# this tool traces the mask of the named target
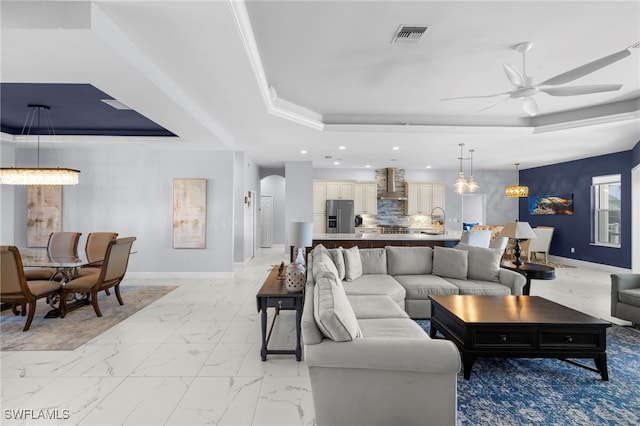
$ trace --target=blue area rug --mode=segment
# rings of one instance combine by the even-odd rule
[[[607,330],[607,353],[609,381],[602,381],[599,374],[556,359],[520,359],[478,358],[473,366],[470,380],[464,380],[461,371],[458,376],[458,425],[597,425],[640,425],[640,331],[614,325]],[[430,320],[417,320],[418,324],[429,333]],[[579,359],[575,361],[594,367],[593,359]]]

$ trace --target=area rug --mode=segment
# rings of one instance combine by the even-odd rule
[[[607,330],[607,350],[609,381],[602,381],[599,374],[556,359],[520,359],[478,358],[472,369],[470,380],[464,380],[461,371],[458,375],[458,425],[530,425],[534,424],[555,425],[640,425],[640,382],[637,375],[640,370],[640,331],[615,325]],[[417,320],[418,324],[428,332],[430,324],[429,320]],[[593,360],[579,359],[581,363],[593,368]]]
[[[44,318],[45,314],[52,309],[44,300],[38,300],[35,316],[29,330],[22,332],[27,316],[16,316],[9,310],[3,311],[1,315],[0,336],[1,344],[0,351],[71,351],[85,343],[177,288],[176,286],[121,286],[120,290],[124,305],[119,305],[112,289],[109,296],[103,292],[99,292],[98,301],[103,317],[97,317],[91,305],[86,305],[68,313],[65,318]]]

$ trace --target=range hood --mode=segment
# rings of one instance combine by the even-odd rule
[[[379,198],[381,200],[407,200],[407,197],[396,191],[395,186],[395,168],[387,168],[387,192],[382,193]]]

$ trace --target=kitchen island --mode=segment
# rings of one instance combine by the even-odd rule
[[[452,247],[460,241],[461,231],[445,231],[444,233],[434,234],[418,234],[414,233],[402,234],[378,234],[380,233],[368,234],[314,234],[313,237],[312,247],[307,249],[310,250],[314,247],[320,244],[327,248],[338,248],[336,247],[350,248],[354,246],[361,248],[383,248],[387,246],[426,246],[430,247],[439,246]]]

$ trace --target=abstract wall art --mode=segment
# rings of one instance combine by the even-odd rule
[[[528,213],[532,215],[573,215],[573,194],[567,194],[563,195],[548,195],[528,196]]]
[[[206,179],[187,179],[177,178],[173,180],[173,248],[206,248],[206,190]]]
[[[62,189],[60,185],[27,185],[27,247],[47,247],[49,237],[52,232],[58,232],[62,231]]]

